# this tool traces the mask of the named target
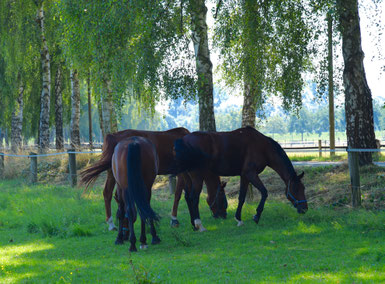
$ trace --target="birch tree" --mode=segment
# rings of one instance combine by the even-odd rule
[[[62,84],[63,86],[62,77],[62,71],[60,67],[60,65],[57,69],[55,79],[54,93],[55,101],[55,131],[56,135],[55,144],[57,150],[61,150],[64,149],[64,143],[63,122],[63,105]]]
[[[339,18],[340,29],[342,37],[342,47],[344,63],[343,80],[345,91],[345,102],[346,130],[348,146],[354,148],[376,148],[373,115],[373,105],[371,91],[367,83],[363,61],[364,55],[361,44],[361,34],[358,7],[358,0],[337,0],[337,6]],[[360,153],[359,160],[361,165],[371,164],[372,160],[371,153]]]
[[[40,151],[45,152],[49,147],[49,142],[50,134],[49,129],[50,107],[51,81],[50,58],[50,54],[48,48],[48,44],[46,39],[45,18],[44,5],[44,1],[36,2],[38,6],[38,12],[36,20],[40,28],[41,46],[41,50],[42,80],[41,103],[40,115],[39,136],[39,147]]]
[[[20,77],[19,80],[19,85],[18,94],[16,102],[13,113],[12,112],[11,131],[11,148],[12,152],[17,152],[21,149],[22,143],[22,136],[23,114],[23,104],[24,86],[23,82]]]

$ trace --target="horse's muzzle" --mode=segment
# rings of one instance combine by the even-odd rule
[[[304,204],[299,204],[295,207],[297,208],[297,212],[300,214],[305,214],[307,212],[308,208],[306,203]]]

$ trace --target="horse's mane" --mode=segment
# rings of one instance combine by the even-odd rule
[[[279,155],[288,171],[291,177],[293,178],[297,176],[293,166],[291,162],[286,153],[280,145],[280,144],[271,138],[266,136],[266,137],[270,142],[273,147],[273,148],[278,155]]]

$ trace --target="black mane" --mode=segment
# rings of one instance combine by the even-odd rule
[[[291,177],[291,178],[295,178],[297,175],[291,162],[286,153],[280,145],[280,144],[271,138],[269,137],[267,137],[270,141],[273,147],[276,152],[282,159],[284,164],[288,170]]]

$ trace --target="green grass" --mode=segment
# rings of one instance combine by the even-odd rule
[[[116,232],[108,232],[104,220],[104,205],[100,188],[82,197],[81,190],[63,186],[45,185],[27,186],[20,180],[0,181],[0,283],[94,283],[139,282],[182,283],[210,283],[303,282],[308,283],[321,282],[338,283],[385,282],[385,212],[357,210],[329,206],[311,207],[307,214],[301,216],[286,202],[268,200],[259,225],[254,224],[251,219],[255,211],[256,204],[245,204],[243,212],[244,226],[237,227],[233,218],[237,199],[230,200],[228,220],[216,220],[211,217],[203,196],[201,202],[201,218],[208,231],[203,233],[193,232],[188,220],[188,213],[184,200],[181,201],[179,216],[182,225],[176,229],[170,229],[168,216],[171,209],[172,199],[165,191],[159,190],[154,192],[153,208],[162,216],[159,229],[160,245],[150,246],[148,250],[130,254],[127,245],[114,246]],[[139,238],[139,221],[136,225],[137,238]]]

